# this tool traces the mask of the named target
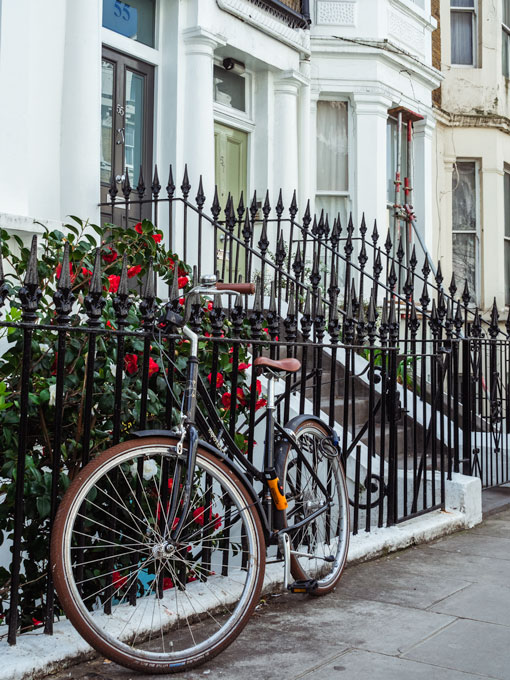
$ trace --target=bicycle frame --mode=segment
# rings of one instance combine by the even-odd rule
[[[176,526],[170,532],[168,537],[173,543],[178,543],[186,515],[190,505],[192,489],[191,487],[199,439],[199,431],[197,421],[207,429],[219,446],[216,450],[220,457],[236,461],[245,472],[263,485],[261,511],[265,514],[264,523],[268,530],[268,543],[277,543],[279,534],[291,533],[301,528],[329,509],[332,503],[326,488],[317,476],[298,443],[289,432],[276,421],[275,414],[276,407],[275,403],[274,374],[268,373],[268,389],[264,467],[263,471],[253,465],[239,449],[225,427],[198,372],[198,335],[185,325],[182,332],[190,341],[190,353],[187,364],[186,384],[182,404],[180,432],[180,445],[187,437],[186,473],[179,519]],[[274,471],[275,459],[275,428],[281,440],[285,440],[297,453],[301,462],[315,479],[318,487],[329,500],[325,505],[312,513],[303,520],[285,528],[275,528],[275,514],[280,512],[276,507],[268,485],[267,472]],[[170,510],[168,514],[168,526],[173,526],[173,520],[177,515],[178,485],[174,484],[170,496]],[[221,442],[201,413],[196,409],[198,393],[204,404],[210,420],[220,434]],[[177,479],[180,475],[182,464],[178,455],[174,475]],[[250,481],[253,496],[257,495]]]

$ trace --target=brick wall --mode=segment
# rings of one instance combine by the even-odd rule
[[[437,20],[438,26],[436,30],[432,34],[432,65],[439,70],[441,70],[441,43],[440,20],[440,0],[431,0],[431,12],[433,17]],[[432,99],[434,104],[441,107],[441,86],[440,86],[432,92]]]

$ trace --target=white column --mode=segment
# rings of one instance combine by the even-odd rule
[[[437,264],[433,251],[433,197],[435,193],[432,184],[433,173],[432,160],[432,140],[435,127],[435,120],[429,116],[423,120],[414,123],[414,141],[413,145],[414,157],[414,175],[412,200],[416,217],[415,225],[427,249],[432,256],[435,264]]]
[[[306,80],[297,71],[287,71],[274,81],[274,102],[273,189],[272,204],[276,204],[281,187],[284,206],[288,209],[294,190],[298,189],[299,183],[298,160],[298,95],[301,85],[306,84]]]
[[[299,94],[298,129],[298,148],[299,170],[298,199],[299,215],[301,216],[305,209],[307,200],[312,197],[312,191],[310,171],[311,167],[311,146],[315,141],[315,134],[313,134],[311,124],[311,102],[310,79],[310,59],[300,61],[300,72],[305,82],[301,86]]]
[[[356,165],[355,190],[353,210],[353,218],[358,226],[364,211],[369,230],[376,218],[381,235],[386,231],[387,219],[386,134],[388,111],[391,105],[391,99],[382,95],[368,93],[354,95],[354,100],[356,152]]]
[[[101,0],[89,0],[85,2],[67,3],[66,34],[64,57],[64,71],[62,100],[60,162],[61,192],[61,217],[71,214],[95,221],[99,219],[100,181],[100,150],[101,136],[100,113],[101,71]]]
[[[0,90],[3,95],[0,110],[0,206],[2,211],[42,219],[60,217],[60,173],[59,162],[62,86],[65,32],[66,2],[62,0],[44,4],[36,0],[21,0],[17,2],[3,2],[1,6],[0,35],[1,50],[0,67]]]
[[[213,200],[215,183],[215,163],[213,93],[213,60],[215,47],[225,43],[202,27],[193,27],[182,32],[184,43],[184,87],[183,91],[184,99],[182,125],[182,151],[180,167],[175,170],[175,182],[180,187],[185,163],[188,167],[188,174],[191,187],[190,198],[193,203],[198,190],[200,174],[203,178],[203,186],[207,201],[204,207],[208,212]],[[202,241],[195,249],[190,240],[194,228],[188,224],[187,260],[191,264],[195,263],[199,247],[202,254],[202,268],[203,272],[214,271],[213,257],[214,253],[213,230],[204,225]],[[182,252],[179,240],[179,234],[177,229],[175,246],[178,252]]]
[[[183,31],[185,68],[184,99],[182,129],[182,162],[187,163],[190,182],[192,186],[191,194],[195,197],[198,186],[199,175],[203,175],[204,190],[208,200],[208,207],[212,201],[214,190],[214,138],[213,89],[213,58],[215,48],[222,43],[220,39],[201,27],[194,28]],[[176,170],[176,179],[180,185],[183,167]]]

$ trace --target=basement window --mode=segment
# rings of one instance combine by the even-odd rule
[[[475,0],[450,0],[451,14],[450,12],[451,34],[451,65],[476,66],[476,15]]]

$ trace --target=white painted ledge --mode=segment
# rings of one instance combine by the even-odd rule
[[[351,537],[348,559],[349,563],[369,560],[384,554],[429,541],[452,532],[474,526],[482,521],[481,496],[481,484],[479,479],[454,473],[452,481],[446,481],[446,511],[434,511],[392,527],[363,532]],[[36,680],[46,675],[94,656],[95,652],[89,646],[78,634],[66,619],[55,624],[53,637],[49,637],[38,631],[21,635],[16,646],[10,648],[5,638],[0,641],[0,680]],[[267,564],[263,593],[269,593],[279,589],[283,581],[283,563]],[[6,634],[6,626],[0,626],[0,635]]]

